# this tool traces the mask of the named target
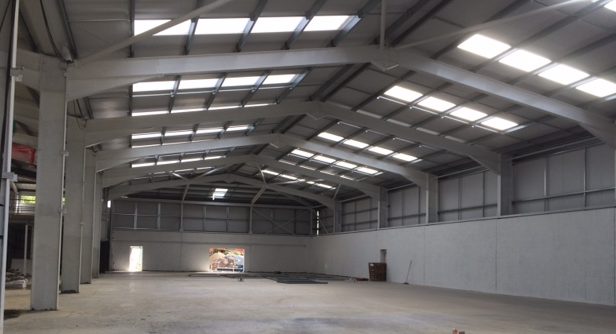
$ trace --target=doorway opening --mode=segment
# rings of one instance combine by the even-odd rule
[[[143,247],[141,246],[130,246],[129,266],[128,271],[131,272],[141,272],[143,269],[142,265],[143,261]]]
[[[380,262],[382,263],[386,263],[387,261],[387,249],[381,249],[380,252]]]
[[[209,253],[209,271],[214,272],[244,272],[244,267],[245,249],[241,248],[210,248]]]

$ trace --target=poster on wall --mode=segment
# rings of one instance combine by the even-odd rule
[[[209,267],[210,271],[215,272],[244,272],[244,267],[245,249],[241,248],[209,248]]]

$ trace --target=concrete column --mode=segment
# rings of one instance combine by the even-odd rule
[[[92,278],[98,278],[100,270],[100,254],[101,232],[102,204],[103,195],[102,192],[102,181],[100,174],[96,173],[95,175],[94,190],[93,213],[92,252],[92,264],[91,268],[92,274]]]
[[[95,155],[91,150],[86,150],[85,155],[84,188],[83,186],[83,200],[82,219],[83,223],[82,238],[81,276],[81,284],[90,284],[92,280],[93,235],[94,189],[96,171],[95,164]]]
[[[387,189],[381,188],[378,200],[377,207],[378,220],[377,225],[377,230],[383,227],[387,227],[389,210],[389,205],[388,194]]]
[[[33,275],[31,297],[31,306],[33,310],[55,310],[58,306],[58,298],[63,202],[66,119],[66,83],[62,70],[58,64],[43,64],[43,70],[40,75],[40,107],[37,158],[36,199],[33,242]]]
[[[425,223],[430,223],[438,221],[438,199],[439,201],[438,192],[438,180],[436,176],[428,176],[427,187],[424,191],[425,197],[425,202],[426,208],[425,210],[426,214],[425,219]]]
[[[501,161],[501,173],[497,177],[497,213],[499,216],[511,214],[513,210],[512,211],[513,193],[513,173],[512,162],[511,157],[504,156]]]
[[[82,230],[83,226],[82,219],[84,175],[85,164],[84,133],[77,120],[70,120],[67,127],[67,148],[68,154],[65,180],[66,184],[65,197],[66,212],[64,221],[62,253],[61,280],[61,291],[64,293],[75,293],[79,292],[81,269],[82,241]]]

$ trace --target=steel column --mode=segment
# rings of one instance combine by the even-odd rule
[[[95,155],[92,151],[86,150],[85,153],[85,164],[83,190],[83,199],[82,220],[83,224],[82,233],[81,279],[81,284],[89,284],[92,280],[92,261],[93,239],[93,214],[95,171]]]
[[[501,164],[501,174],[497,176],[497,215],[500,216],[511,214],[513,210],[512,206],[513,200],[513,170],[511,157],[503,157]]]

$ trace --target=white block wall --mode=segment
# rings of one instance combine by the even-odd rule
[[[124,230],[113,230],[112,235],[111,248],[111,270],[127,271],[130,251],[130,246],[143,246],[143,270],[172,271],[205,271],[208,266],[209,249],[214,247],[245,248],[246,252],[245,266],[247,271],[281,271],[294,272],[305,271],[308,254],[309,237],[210,233],[146,231]]]
[[[412,264],[408,281],[412,284],[512,295],[611,305],[615,305],[616,277],[615,268],[616,250],[615,241],[616,225],[615,208],[482,220],[449,224],[422,226],[323,236],[313,239],[310,245],[313,272],[363,277],[368,277],[368,263],[378,261],[381,249],[387,249],[388,275],[390,281],[400,283],[405,282],[410,260]]]

